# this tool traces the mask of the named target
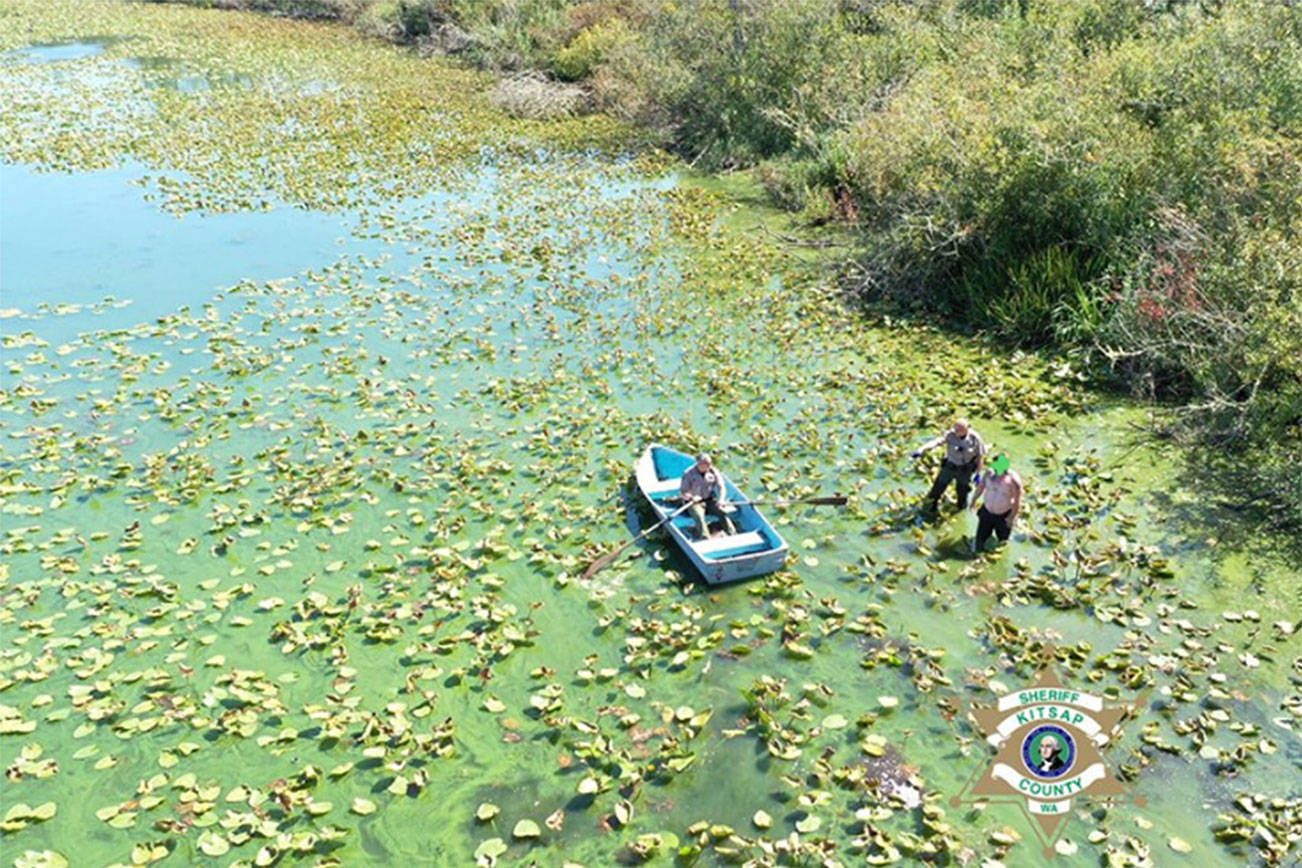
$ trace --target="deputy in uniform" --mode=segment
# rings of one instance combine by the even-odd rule
[[[725,499],[725,490],[722,477],[713,464],[710,456],[704,452],[697,456],[696,461],[682,476],[680,484],[680,495],[683,500],[692,503],[688,510],[697,522],[701,540],[710,538],[707,516],[720,517],[729,535],[737,533],[730,517],[722,510],[722,504]]]
[[[924,444],[912,453],[911,457],[916,458],[939,445],[945,444],[945,456],[934,482],[927,496],[928,505],[931,512],[938,512],[939,500],[952,481],[957,489],[957,507],[960,511],[966,508],[971,487],[973,474],[981,471],[986,447],[977,432],[973,430],[966,419],[960,418],[954,421],[952,429]]]

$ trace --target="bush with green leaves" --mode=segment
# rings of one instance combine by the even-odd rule
[[[633,37],[633,32],[628,22],[622,17],[609,17],[585,27],[577,33],[571,41],[557,52],[553,66],[558,77],[567,81],[578,81],[590,77],[603,62],[612,57]]]
[[[813,135],[837,122],[836,115],[853,106],[856,112],[882,76],[870,66],[881,61],[881,53],[865,52],[860,37],[845,26],[838,0],[704,0],[694,3],[646,2],[639,4],[640,25],[618,50],[609,52],[594,72],[599,96],[609,108],[661,131],[665,141],[710,166],[744,166],[802,149],[802,136]],[[898,65],[904,52],[891,52]]]

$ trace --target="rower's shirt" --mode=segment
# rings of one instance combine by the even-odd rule
[[[721,480],[716,469],[712,468],[704,473],[698,469],[696,465],[692,465],[683,475],[680,484],[680,494],[685,497],[691,497],[703,499],[717,498],[722,499],[722,491]]]
[[[1002,515],[1011,510],[1021,488],[1021,481],[1019,476],[1014,472],[1010,470],[1002,474],[991,474],[982,480],[985,486],[984,499],[984,505],[987,511],[996,515]]]
[[[985,447],[981,438],[974,429],[969,428],[968,433],[960,438],[952,429],[946,432],[944,439],[946,454],[945,460],[959,466],[967,465],[984,455]]]

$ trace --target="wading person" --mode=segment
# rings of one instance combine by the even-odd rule
[[[978,553],[983,550],[993,532],[1001,542],[1007,541],[1020,509],[1023,487],[1020,477],[1010,469],[1010,462],[1006,455],[1001,454],[992,459],[990,471],[982,476],[978,484],[972,507],[978,516],[978,526],[973,543],[973,551]]]
[[[729,517],[721,508],[726,495],[721,474],[716,470],[709,455],[705,453],[697,454],[696,463],[683,474],[680,485],[680,495],[684,501],[692,501],[689,511],[697,522],[701,539],[709,539],[708,516],[718,517],[722,520],[729,534],[735,534],[735,528]]]
[[[981,472],[985,449],[982,439],[971,427],[966,419],[960,418],[955,420],[952,429],[924,444],[912,453],[911,457],[915,458],[944,443],[945,455],[939,471],[927,496],[927,506],[930,512],[935,513],[939,511],[939,500],[952,481],[955,485],[957,508],[962,511],[967,505],[973,474]]]

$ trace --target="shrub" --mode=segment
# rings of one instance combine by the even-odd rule
[[[551,67],[555,54],[573,35],[567,9],[574,4],[565,0],[446,0],[451,18],[473,38],[473,46],[467,53],[473,61],[482,67],[507,70],[546,69]]]
[[[873,41],[856,27],[863,22],[838,0],[702,0],[691,4],[647,2],[639,8],[644,20],[618,50],[604,54],[594,75],[604,104],[624,115],[661,129],[667,139],[693,158],[715,166],[747,166],[768,158],[806,150],[829,128],[847,122],[871,105],[887,82],[900,75],[914,57],[925,57],[925,39],[914,43]],[[879,24],[891,16],[878,10],[873,20]],[[621,105],[610,94],[630,101]]]
[[[400,37],[406,41],[413,41],[431,37],[439,26],[449,19],[448,4],[442,0],[398,0],[393,8],[394,22]]]
[[[562,80],[573,81],[588,78],[603,60],[610,57],[624,43],[632,38],[631,30],[622,18],[608,18],[584,28],[564,47],[557,52],[553,69]]]

